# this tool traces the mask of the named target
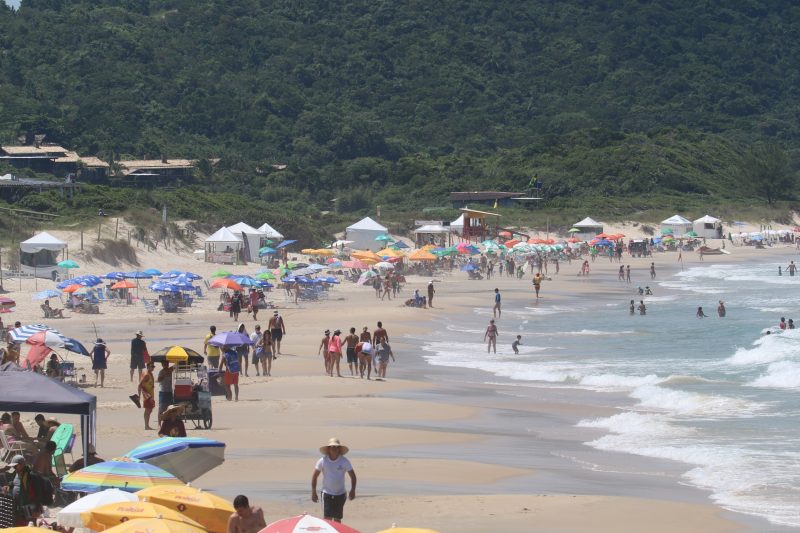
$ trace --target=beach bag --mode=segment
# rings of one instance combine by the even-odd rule
[[[13,500],[11,496],[0,493],[0,529],[10,528],[15,526]]]

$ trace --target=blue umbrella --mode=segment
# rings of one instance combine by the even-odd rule
[[[227,276],[227,278],[234,281],[243,287],[253,287],[258,286],[258,280],[255,279],[249,276]]]
[[[211,338],[207,343],[216,346],[223,346],[227,345],[231,346],[248,345],[254,344],[248,335],[234,331],[225,331],[227,332],[218,333]]]
[[[310,264],[307,268],[312,270],[314,271],[318,271],[327,270],[329,267],[326,265],[314,264]]]
[[[605,239],[602,239],[596,243],[596,246],[612,246],[612,242],[609,241]]]
[[[391,244],[390,247],[398,249],[402,249],[409,248],[409,246],[402,241],[398,241]]]
[[[76,282],[82,285],[91,287],[99,285],[103,283],[102,279],[100,277],[93,275],[85,275],[71,281]]]
[[[217,466],[223,463],[225,443],[200,437],[185,437],[181,438],[163,437],[142,444],[126,453],[125,457],[140,460],[166,470],[185,482],[190,482]]]
[[[295,243],[298,241],[294,240],[285,240],[283,241],[274,247],[277,249],[279,249]]]
[[[44,300],[50,298],[54,298],[62,296],[60,292],[52,289],[48,289],[40,292],[33,295],[32,299],[37,300]]]
[[[180,292],[181,289],[176,286],[167,284],[162,285],[156,284],[152,284],[149,288],[155,292],[176,293]]]
[[[340,283],[339,279],[336,278],[331,276],[322,276],[316,279],[325,283],[335,284],[339,284]]]
[[[476,264],[472,263],[468,263],[460,268],[462,269],[460,270],[469,272],[473,271],[478,270],[479,267]]]
[[[149,279],[154,276],[146,273],[142,271],[131,271],[123,273],[124,277],[130,279]]]
[[[186,272],[182,274],[188,279],[193,281],[203,279],[203,276],[200,275],[192,272]]]
[[[173,269],[165,273],[159,275],[159,279],[172,279],[177,277],[180,275],[184,274],[182,271]]]
[[[275,286],[265,280],[256,280],[257,285],[255,286],[262,288],[272,288]]]
[[[152,268],[147,269],[141,272],[148,274],[152,276],[159,276],[163,274],[160,270],[153,268]]]
[[[272,255],[276,253],[277,251],[276,249],[266,246],[259,249],[259,257],[262,257],[268,255]]]
[[[115,271],[114,272],[110,272],[101,277],[111,280],[120,280],[125,279],[125,275],[123,272]]]

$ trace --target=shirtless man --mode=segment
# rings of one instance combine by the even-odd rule
[[[325,371],[329,376],[331,373],[330,369],[331,365],[331,360],[328,347],[330,340],[330,330],[325,330],[324,335],[325,336],[321,339],[321,343],[318,349],[318,355],[322,353],[324,360]]]
[[[277,354],[281,354],[281,341],[283,336],[286,335],[286,331],[284,322],[278,311],[274,311],[273,317],[269,321],[268,327],[272,335],[272,338],[275,348]]]
[[[359,336],[356,335],[356,329],[352,326],[349,331],[349,335],[344,338],[344,342],[346,346],[346,352],[347,360],[351,375],[355,375],[355,369],[357,365],[357,357],[355,348],[359,341]]]
[[[243,495],[239,495],[234,498],[233,504],[235,511],[229,518],[228,523],[228,533],[256,533],[266,526],[263,510],[259,507],[254,506],[250,506],[248,498]]]

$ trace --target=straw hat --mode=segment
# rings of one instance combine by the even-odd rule
[[[173,404],[169,406],[161,413],[160,418],[163,419],[170,415],[174,413],[176,414],[180,414],[184,411],[186,406],[183,404]]]
[[[335,438],[330,438],[327,444],[319,448],[320,453],[327,454],[328,448],[332,446],[339,447],[340,451],[340,455],[345,455],[349,452],[349,448],[341,444],[339,439],[334,437]]]

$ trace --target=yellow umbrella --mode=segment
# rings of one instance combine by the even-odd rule
[[[438,258],[425,249],[421,249],[412,253],[408,256],[409,260],[414,261],[434,261]]]
[[[302,249],[301,252],[303,254],[309,255],[313,255],[316,251],[315,249],[310,249],[310,248],[308,249]]]
[[[376,262],[381,262],[383,258],[373,252],[368,250],[363,251],[352,252],[351,256],[364,261],[369,260],[373,260]]]
[[[403,256],[402,252],[390,247],[384,249],[377,252],[376,254],[381,257],[387,257],[385,256],[394,257],[399,257]]]
[[[15,533],[33,533],[48,532],[52,532],[52,530],[47,528],[43,528],[30,526],[26,526],[22,527],[18,527],[6,528],[1,531]]]
[[[187,486],[160,487],[156,486],[141,490],[136,493],[140,500],[151,502],[179,511],[212,532],[223,533],[227,531],[228,519],[235,510],[232,504],[223,498],[187,485]]]
[[[201,525],[188,517],[178,512],[161,505],[149,502],[119,502],[101,506],[89,511],[81,512],[81,519],[85,527],[98,531],[105,530],[134,519],[148,519],[157,518],[168,521],[184,524],[203,529]]]
[[[102,533],[208,533],[205,529],[196,525],[158,518],[151,518],[149,519],[138,519],[130,520],[106,530]]]
[[[336,255],[334,251],[330,249],[316,249],[318,250],[314,250],[313,255],[327,256],[331,256]]]

